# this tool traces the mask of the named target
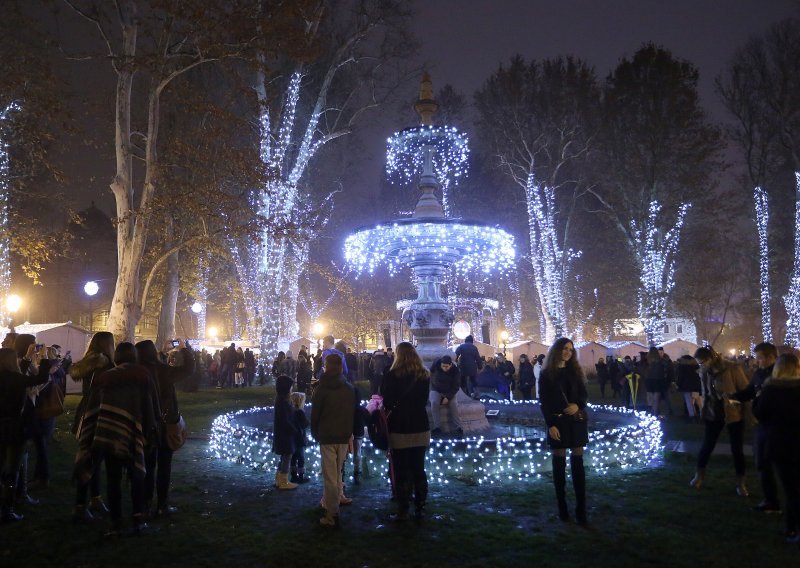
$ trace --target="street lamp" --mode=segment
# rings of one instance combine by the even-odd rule
[[[321,340],[325,332],[325,326],[322,322],[316,321],[312,326],[312,332],[313,336],[317,339],[317,346],[320,350]]]
[[[99,284],[95,281],[87,281],[84,285],[83,290],[85,294],[89,297],[90,315],[90,320],[89,331],[93,333],[94,311],[94,307],[93,300],[94,296],[98,293],[99,289]]]
[[[22,299],[19,295],[11,294],[6,297],[5,305],[6,309],[9,314],[9,327],[13,332],[14,328],[13,322],[14,318],[14,314],[21,308],[22,304]]]
[[[196,314],[200,314],[202,312],[203,308],[202,304],[198,302],[194,302],[191,307],[191,311]]]
[[[509,338],[509,334],[507,330],[502,330],[500,333],[500,338],[502,342],[503,346],[503,354],[504,358],[506,356],[506,352],[507,344]]]
[[[207,330],[209,336],[214,338],[216,342],[218,336],[218,328],[214,326],[210,326]]]

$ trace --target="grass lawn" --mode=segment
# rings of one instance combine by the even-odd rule
[[[455,480],[445,487],[431,486],[427,520],[394,527],[386,518],[393,510],[386,481],[373,477],[347,489],[354,505],[343,509],[342,528],[332,530],[319,527],[321,482],[315,480],[294,491],[280,492],[272,487],[273,474],[210,458],[206,452],[210,422],[218,414],[241,408],[271,404],[273,392],[268,386],[242,390],[202,390],[196,393],[178,393],[192,437],[174,457],[172,503],[180,509],[171,521],[155,520],[145,536],[104,539],[105,520],[93,526],[73,525],[70,519],[74,490],[70,482],[71,464],[76,444],[68,429],[78,397],[67,397],[68,413],[59,418],[51,453],[53,478],[49,489],[35,494],[42,504],[17,509],[26,515],[24,522],[0,526],[0,566],[237,566],[549,566],[701,566],[705,567],[800,566],[800,548],[784,544],[782,518],[752,512],[761,495],[751,461],[748,476],[753,496],[745,500],[735,495],[732,462],[728,456],[713,456],[706,487],[698,491],[687,486],[693,471],[694,456],[668,454],[661,465],[645,470],[605,475],[588,474],[590,529],[558,521],[552,485],[548,480],[489,487],[472,486]],[[684,424],[682,418],[671,418],[664,423],[669,438],[699,440],[703,427]],[[129,513],[129,497],[124,495],[123,508]],[[683,412],[675,399],[676,414]]]

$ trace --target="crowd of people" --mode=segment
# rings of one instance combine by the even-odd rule
[[[98,332],[93,335],[83,357],[73,364],[69,352],[62,358],[59,345],[37,345],[34,335],[8,333],[0,350],[0,456],[2,460],[2,522],[14,522],[24,519],[14,508],[18,503],[37,504],[28,492],[29,484],[44,490],[49,484],[48,443],[52,436],[56,414],[43,416],[44,398],[49,389],[59,389],[62,402],[66,387],[66,374],[81,383],[82,397],[77,407],[72,430],[78,441],[72,476],[77,491],[72,514],[73,522],[92,523],[100,516],[109,519],[108,537],[122,533],[122,479],[125,472],[130,486],[133,533],[145,531],[151,518],[168,516],[176,512],[169,499],[173,451],[180,447],[173,432],[181,423],[175,384],[193,374],[195,369],[195,355],[188,343],[167,353],[158,351],[152,341],[116,343],[110,332]],[[28,471],[29,447],[36,451],[36,464],[33,476]],[[103,465],[105,469],[106,490],[105,499],[101,490]]]
[[[360,483],[361,443],[370,418],[355,381],[368,381],[371,396],[381,403],[387,424],[394,520],[424,519],[428,493],[425,458],[432,439],[443,437],[442,416],[447,416],[449,433],[463,438],[458,398],[494,395],[508,398],[518,391],[523,399],[538,398],[547,430],[558,516],[564,521],[571,520],[566,487],[567,454],[569,458],[577,524],[587,525],[587,490],[583,453],[588,441],[587,380],[570,339],[559,338],[544,356],[520,355],[517,367],[502,354],[488,359],[480,356],[470,335],[453,355],[442,355],[427,369],[412,344],[404,342],[391,349],[358,355],[329,335],[314,355],[304,346],[295,359],[290,351],[280,353],[271,368],[276,390],[272,451],[279,456],[274,485],[280,490],[292,490],[310,480],[304,458],[309,432],[321,449],[322,527],[339,525],[341,507],[353,502],[345,493],[347,457],[352,454],[353,483]],[[50,479],[48,447],[56,419],[36,407],[50,389],[64,391],[67,372],[83,389],[72,429],[79,442],[72,473],[76,488],[73,521],[91,524],[98,516],[109,519],[109,537],[122,533],[122,477],[128,474],[133,533],[145,531],[150,520],[175,514],[169,495],[173,452],[181,447],[181,417],[175,385],[193,374],[197,357],[218,388],[253,386],[258,368],[253,352],[232,345],[214,354],[195,354],[188,342],[160,352],[151,341],[116,344],[110,332],[97,332],[82,358],[73,364],[70,352],[62,357],[59,345],[38,345],[33,335],[8,333],[0,350],[0,437],[2,522],[22,521],[15,505],[36,503],[28,488],[47,488]],[[601,398],[608,387],[625,405],[663,417],[662,410],[673,415],[669,393],[673,388],[681,393],[687,420],[704,425],[704,434],[691,487],[704,487],[710,458],[722,430],[728,431],[738,495],[748,496],[744,444],[745,421],[751,407],[756,420],[754,452],[763,498],[755,509],[765,513],[785,512],[787,541],[800,542],[800,388],[800,361],[794,351],[780,354],[773,344],[756,345],[752,366],[726,359],[707,346],[673,361],[655,346],[640,357],[602,358],[594,365]],[[104,465],[107,492],[101,491]],[[35,455],[35,466],[29,469],[29,454]],[[306,399],[312,403],[308,417]]]

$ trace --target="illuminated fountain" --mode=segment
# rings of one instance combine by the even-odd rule
[[[417,181],[421,194],[411,217],[387,222],[359,230],[345,241],[345,255],[347,262],[359,272],[373,273],[378,266],[385,264],[394,272],[405,267],[411,267],[418,297],[404,310],[403,318],[415,339],[417,351],[427,366],[447,352],[447,340],[454,314],[442,292],[442,285],[450,269],[466,273],[502,271],[513,267],[515,256],[514,239],[510,234],[494,226],[448,217],[448,187],[465,173],[469,151],[466,137],[454,128],[445,126],[433,126],[432,118],[439,106],[433,99],[430,77],[425,73],[420,90],[420,98],[414,106],[421,118],[421,125],[403,130],[388,139],[387,173],[398,176],[403,182]],[[437,197],[437,191],[441,191],[444,207]]]
[[[416,340],[418,351],[427,365],[447,352],[447,338],[454,314],[442,292],[442,284],[450,269],[467,273],[500,271],[511,267],[515,256],[513,238],[502,229],[448,217],[448,186],[465,172],[468,153],[466,137],[449,127],[433,127],[432,116],[438,107],[432,97],[430,78],[425,75],[416,107],[423,125],[401,131],[389,139],[386,168],[406,181],[417,180],[422,193],[411,218],[392,221],[358,231],[346,240],[345,253],[348,262],[360,272],[371,272],[384,263],[393,271],[411,267],[418,297],[405,307],[404,318]],[[484,404],[469,398],[459,390],[459,413],[465,433],[464,438],[436,437],[426,455],[426,470],[432,483],[446,484],[456,479],[484,484],[539,478],[552,467],[546,443],[546,427],[536,402],[488,401]],[[586,463],[592,471],[603,474],[613,470],[646,465],[660,454],[662,433],[658,419],[648,414],[610,406],[593,406]],[[215,457],[271,472],[280,458],[271,452],[273,407],[242,410],[217,417],[212,425],[209,453]],[[362,452],[364,477],[385,480],[388,464],[385,452],[377,449],[365,438]],[[318,446],[306,447],[307,469],[319,473],[321,460]],[[487,407],[497,416],[490,423],[485,416]],[[442,419],[442,430],[447,432],[449,421]],[[442,191],[444,207],[434,193]]]

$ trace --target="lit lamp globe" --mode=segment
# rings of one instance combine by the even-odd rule
[[[469,323],[464,320],[460,320],[455,322],[452,329],[454,336],[458,339],[463,341],[470,334],[471,330]]]
[[[207,329],[207,331],[208,335],[216,339],[218,336],[218,331],[217,327],[213,326],[212,326]]]
[[[99,290],[99,286],[97,282],[93,281],[87,281],[84,286],[83,289],[86,294],[91,297],[97,294]]]
[[[202,312],[203,308],[202,304],[198,303],[200,302],[194,302],[191,307],[191,311],[196,314],[198,314]]]
[[[509,335],[508,331],[504,330],[503,329],[500,333],[500,338],[503,344],[507,343],[508,339],[509,339]]]
[[[6,299],[6,307],[8,311],[12,313],[16,313],[21,307],[22,303],[22,299],[19,295],[13,294],[9,294]]]
[[[312,331],[315,337],[320,337],[324,334],[325,330],[325,326],[323,323],[319,322],[315,322],[312,327]]]

